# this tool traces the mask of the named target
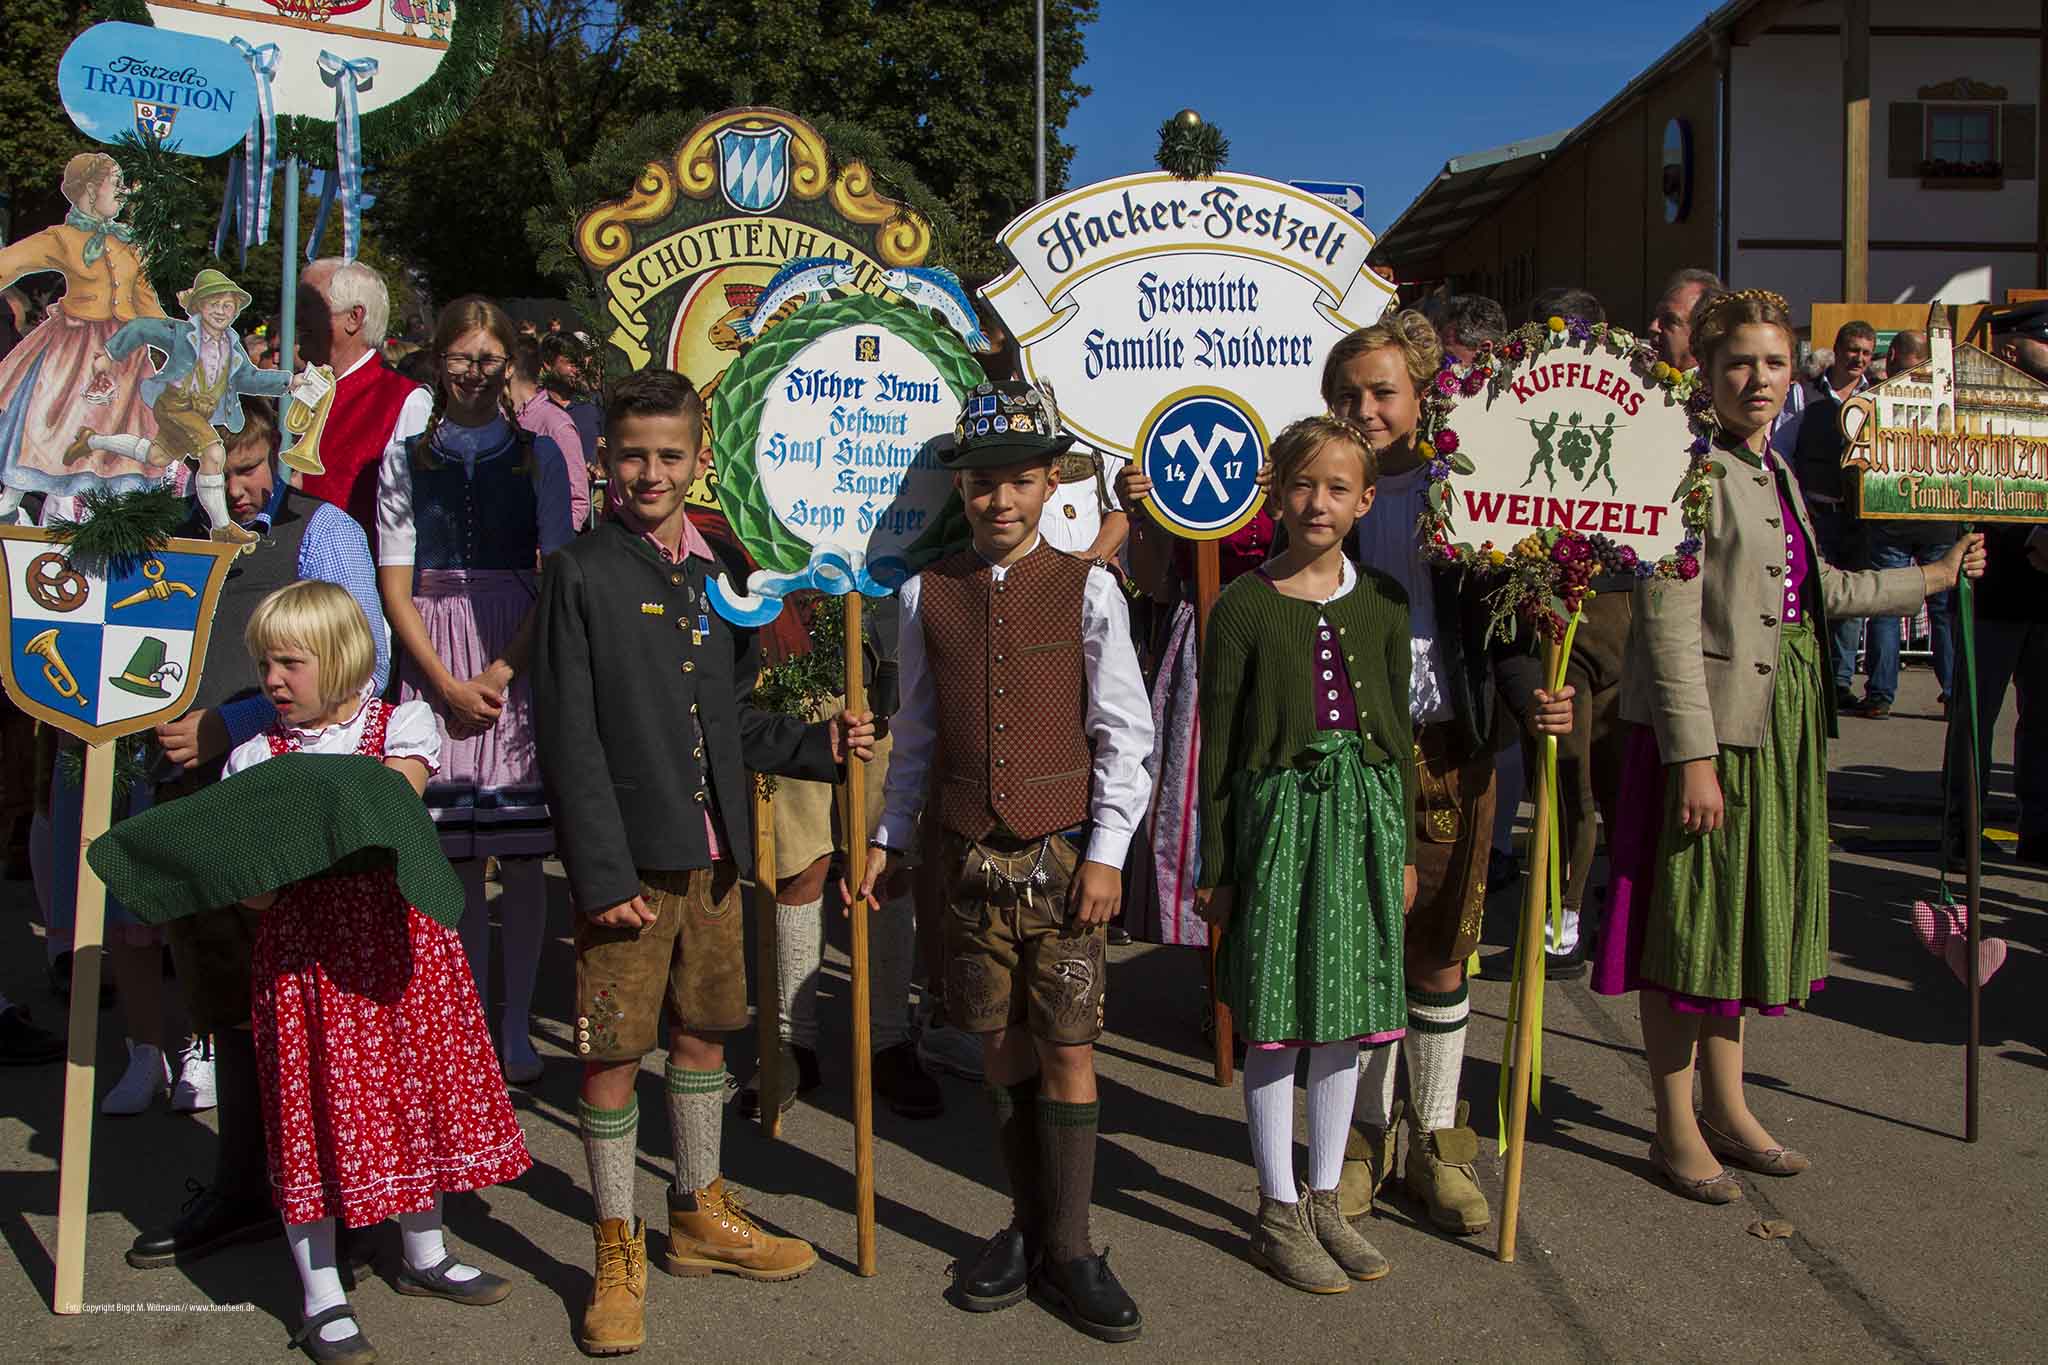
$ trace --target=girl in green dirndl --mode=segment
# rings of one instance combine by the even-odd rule
[[[1678,1194],[1712,1205],[1740,1199],[1743,1190],[1722,1163],[1773,1176],[1796,1176],[1810,1161],[1777,1141],[1749,1109],[1744,1091],[1744,1013],[1783,1014],[1823,987],[1828,963],[1827,742],[1835,730],[1826,644],[1830,619],[1904,614],[1985,564],[1980,535],[1964,536],[1938,563],[1895,569],[1845,572],[1819,557],[1798,483],[1769,441],[1792,374],[1793,327],[1785,299],[1764,289],[1704,296],[1692,315],[1692,343],[1718,428],[1712,498],[1702,540],[1680,577],[1638,584],[1628,668],[1623,673],[1621,713],[1632,724],[1610,852],[1614,882],[1591,987],[1603,995],[1639,991],[1641,1024],[1657,1109],[1650,1166]],[[1701,1080],[1699,1111],[1693,1101],[1695,1063]]]
[[[1409,709],[1410,629],[1406,596],[1390,578],[1353,567],[1343,546],[1373,500],[1376,461],[1365,433],[1338,418],[1312,417],[1289,426],[1272,446],[1272,486],[1289,548],[1224,591],[1210,616],[1200,669],[1202,863],[1196,907],[1222,937],[1219,987],[1249,1045],[1244,1071],[1245,1104],[1261,1197],[1252,1255],[1281,1281],[1308,1292],[1333,1293],[1388,1273],[1388,1262],[1338,1213],[1337,1190],[1357,1085],[1359,1046],[1389,1046],[1406,1032],[1402,921],[1417,884],[1408,846],[1416,788]],[[1293,1089],[1297,1059],[1308,1050],[1309,1189],[1299,1190],[1293,1165]]]

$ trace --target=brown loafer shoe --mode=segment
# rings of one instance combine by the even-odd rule
[[[1794,1176],[1810,1168],[1811,1162],[1807,1156],[1795,1150],[1780,1146],[1763,1149],[1748,1147],[1699,1117],[1698,1124],[1709,1150],[1724,1161],[1756,1173],[1782,1177]]]
[[[1724,1169],[1709,1177],[1696,1180],[1686,1178],[1674,1168],[1660,1146],[1653,1140],[1649,1154],[1652,1167],[1661,1179],[1677,1193],[1689,1199],[1712,1205],[1723,1205],[1741,1200],[1743,1193],[1739,1183]]]

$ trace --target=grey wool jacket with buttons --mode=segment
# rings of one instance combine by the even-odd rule
[[[745,875],[752,873],[752,770],[819,782],[838,780],[826,727],[762,710],[750,703],[761,664],[756,632],[734,627],[706,606],[705,578],[723,571],[734,584],[745,581],[745,563],[736,550],[714,540],[717,564],[693,557],[669,566],[640,535],[612,519],[552,555],[545,564],[535,630],[533,680],[538,753],[560,851],[579,910],[596,914],[639,894],[639,870],[677,871],[710,866],[704,816],[709,806],[723,853]],[[708,627],[700,643],[692,639],[701,616]]]
[[[1664,764],[1714,757],[1722,746],[1754,748],[1762,743],[1777,675],[1785,598],[1787,533],[1803,536],[1811,574],[1817,575],[1820,606],[1809,623],[1821,640],[1824,660],[1830,619],[1909,613],[1925,599],[1924,576],[1918,567],[1854,572],[1838,569],[1821,559],[1795,477],[1775,452],[1761,466],[1745,451],[1718,450],[1699,576],[1689,581],[1650,579],[1635,586],[1633,635],[1622,683],[1621,714],[1628,721],[1652,725]],[[1832,679],[1823,682],[1829,737],[1835,733]],[[1785,527],[1776,482],[1782,479],[1795,526]]]

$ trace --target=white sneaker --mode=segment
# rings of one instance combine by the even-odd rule
[[[917,1055],[928,1071],[946,1072],[971,1081],[983,1080],[984,1070],[981,1044],[978,1038],[950,1025],[935,1028],[928,1025],[920,1033],[917,1044]]]
[[[129,1044],[128,1063],[125,1074],[101,1102],[100,1113],[112,1116],[133,1116],[146,1112],[170,1084],[165,1056],[158,1046],[147,1044],[136,1044]]]
[[[210,1110],[216,1106],[215,1070],[210,1035],[190,1041],[178,1053],[176,1068],[176,1080],[171,1089],[171,1106],[174,1111],[189,1113]]]

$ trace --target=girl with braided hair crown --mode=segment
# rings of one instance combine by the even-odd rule
[[[1635,588],[1634,627],[1620,713],[1631,725],[1611,846],[1615,882],[1591,985],[1604,995],[1636,990],[1657,1108],[1650,1162],[1661,1179],[1686,1198],[1724,1205],[1743,1193],[1722,1162],[1763,1174],[1790,1177],[1809,1167],[1808,1158],[1779,1144],[1747,1107],[1744,1086],[1744,1010],[1779,1015],[1823,987],[1828,958],[1827,741],[1836,730],[1826,642],[1829,618],[1909,614],[1931,595],[1983,570],[1982,536],[1965,536],[1938,563],[1849,573],[1820,558],[1796,478],[1768,442],[1793,374],[1793,329],[1784,298],[1766,290],[1703,298],[1692,317],[1692,344],[1717,428],[1709,523],[1677,579],[1647,579]],[[1698,1114],[1692,1101],[1695,1058],[1704,1084]]]
[[[537,563],[573,538],[566,464],[554,441],[519,428],[505,392],[517,338],[509,318],[490,300],[471,295],[448,304],[440,313],[431,345],[437,367],[433,411],[423,433],[387,450],[379,472],[376,547],[380,591],[397,646],[394,652],[403,700],[425,698],[448,730],[441,771],[425,793],[448,855],[463,880],[467,902],[460,930],[480,998],[489,999],[490,927],[484,880],[485,859],[498,857],[505,993],[500,1052],[508,1080],[524,1084],[538,1079],[543,1068],[528,1035],[528,1014],[545,933],[546,894],[541,859],[553,853],[554,838],[540,779],[527,668],[538,588]]]

